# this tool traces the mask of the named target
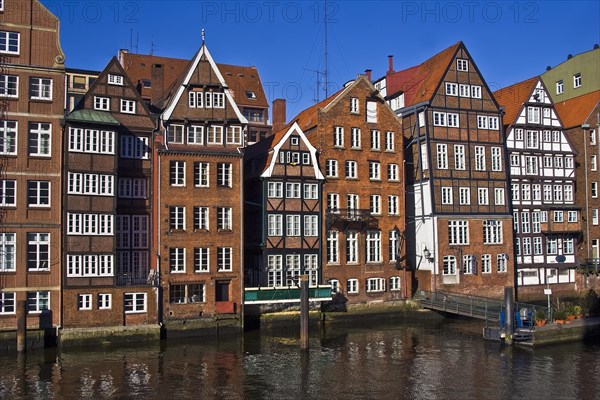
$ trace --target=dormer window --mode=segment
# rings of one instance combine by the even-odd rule
[[[464,59],[457,59],[457,70],[460,71],[468,72],[468,61]]]
[[[123,76],[119,75],[115,75],[109,74],[108,77],[108,84],[115,85],[123,85]]]
[[[249,99],[256,99],[256,94],[252,91],[246,91],[245,94],[246,92],[246,97]]]
[[[581,77],[581,73],[578,73],[573,76],[574,84],[574,88],[579,88],[582,84]]]

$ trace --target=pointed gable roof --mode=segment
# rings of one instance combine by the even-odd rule
[[[181,75],[180,80],[175,81],[173,89],[170,91],[170,95],[166,102],[166,106],[162,116],[163,120],[169,120],[176,106],[181,99],[186,87],[189,83],[192,76],[198,65],[203,58],[206,58],[217,77],[224,90],[225,95],[241,123],[248,123],[247,119],[242,114],[239,108],[234,100],[226,82],[210,53],[205,43],[203,43],[201,47],[189,64],[184,74]]]
[[[67,120],[75,121],[77,120],[91,122],[106,123],[115,124],[114,121],[131,127],[130,123],[122,120],[123,118],[130,119],[134,114],[120,114],[117,110],[105,111],[93,110],[89,108],[85,110],[85,105],[91,96],[98,94],[106,97],[107,93],[98,93],[99,88],[107,84],[109,74],[117,74],[123,76],[123,83],[122,87],[128,91],[128,96],[135,98],[136,104],[136,114],[140,115],[139,111],[143,111],[143,117],[148,118],[144,120],[137,118],[135,123],[142,124],[135,127],[144,128],[156,128],[155,123],[156,117],[152,114],[128,75],[119,62],[117,58],[113,56],[85,94],[84,99],[80,100],[73,111],[67,116]]]
[[[293,122],[291,126],[282,130],[271,136],[274,139],[272,139],[268,157],[267,156],[266,167],[260,177],[271,177],[273,170],[278,158],[277,156],[280,149],[293,133],[297,133],[308,149],[311,155],[311,160],[316,179],[325,179],[319,168],[316,151],[317,152],[316,148],[312,145],[300,127],[297,122]]]
[[[524,104],[529,98],[533,92],[541,78],[538,75],[531,78],[504,88],[494,92],[494,96],[499,105],[505,107],[503,120],[505,125],[510,125],[515,122]]]
[[[600,105],[600,90],[598,91],[592,92],[569,100],[555,103],[555,108],[563,124],[565,129],[580,126],[586,122],[595,108]]]
[[[465,47],[461,40],[453,45],[430,58],[421,64],[398,72],[388,73],[386,77],[386,84],[388,96],[400,92],[404,92],[404,102],[406,107],[425,101],[428,101],[432,99],[446,72],[450,64],[460,47]]]

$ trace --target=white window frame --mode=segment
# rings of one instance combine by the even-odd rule
[[[78,294],[78,310],[92,310],[92,294]]]
[[[18,55],[20,52],[20,33],[18,32],[4,31],[0,31],[0,53],[5,54],[9,54]],[[3,4],[0,4],[0,11],[3,11]],[[16,49],[13,48],[16,46]]]
[[[94,109],[104,111],[110,111],[110,98],[106,97],[98,96],[94,96]]]
[[[366,283],[366,291],[369,293],[378,293],[385,292],[385,284],[386,282],[384,278],[372,277],[374,278],[367,278]]]
[[[136,101],[134,100],[124,99],[120,99],[120,112],[122,113],[135,114],[136,112]]]
[[[450,245],[464,245],[469,244],[469,224],[467,220],[449,220],[448,223],[448,239]]]
[[[0,235],[0,272],[16,272],[16,252],[17,248],[16,237],[16,232],[8,233],[2,232]]]
[[[123,76],[121,75],[108,74],[108,76],[107,81],[109,85],[116,85],[123,86],[124,82]]]
[[[1,120],[0,123],[0,154],[5,155],[17,155],[18,126],[18,121]]]
[[[44,100],[51,101],[53,97],[53,81],[51,78],[35,77],[29,77],[29,91],[30,99],[35,100]]]
[[[147,293],[143,292],[139,292],[135,293],[124,293],[124,310],[125,314],[145,313],[147,309]]]

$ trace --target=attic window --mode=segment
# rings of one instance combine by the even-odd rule
[[[226,74],[227,76],[231,76],[233,75],[229,72],[227,72]]]
[[[291,145],[297,146],[298,144],[299,146],[299,141],[298,137],[292,137],[290,140]]]
[[[142,81],[143,88],[144,87],[148,88],[152,86],[151,81],[152,80],[144,79]]]
[[[465,59],[457,59],[457,70],[459,71],[463,71],[467,72],[468,70],[468,61]]]
[[[115,75],[109,74],[108,77],[108,84],[115,85],[123,85],[123,76],[119,75]]]
[[[252,91],[246,91],[246,93],[245,91],[247,98],[252,99],[256,99],[256,96],[254,92]]]
[[[244,77],[244,75],[242,74],[238,74],[238,77]]]

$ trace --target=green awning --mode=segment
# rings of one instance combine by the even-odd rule
[[[83,110],[77,110],[72,112],[66,116],[66,121],[71,122],[81,122],[98,124],[113,125],[120,125],[120,122],[113,117],[111,113],[97,110],[81,109]]]

